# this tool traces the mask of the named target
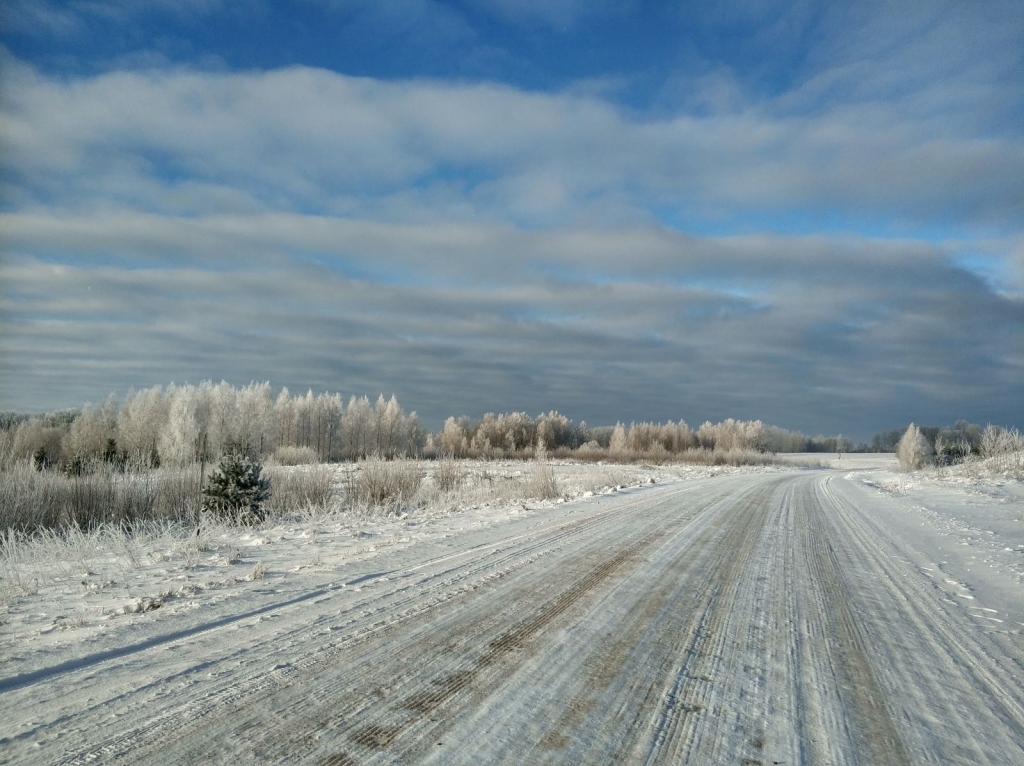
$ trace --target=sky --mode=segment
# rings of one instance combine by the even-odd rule
[[[1016,0],[645,2],[638,0],[5,0],[0,12],[0,410],[37,411],[80,405],[156,384],[267,381],[289,389],[391,395],[433,429],[449,415],[553,410],[593,425],[635,421],[756,419],[806,433],[845,434],[858,439],[911,421],[939,425],[957,420],[1024,426],[1024,4]]]

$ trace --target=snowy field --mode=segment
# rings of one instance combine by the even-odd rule
[[[787,455],[793,466],[744,469],[666,466],[553,465],[560,498],[521,501],[509,492],[469,492],[405,515],[317,513],[254,529],[219,526],[155,528],[131,541],[112,533],[28,541],[4,538],[0,563],[0,763],[371,763],[1024,764],[1024,493],[1020,482],[956,470],[901,474],[892,455]],[[471,465],[510,485],[531,480],[529,463]]]

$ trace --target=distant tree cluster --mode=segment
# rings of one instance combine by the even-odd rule
[[[459,457],[477,456],[484,457],[501,456],[532,455],[537,449],[551,451],[561,449],[575,450],[587,441],[589,432],[585,421],[576,426],[566,417],[556,412],[552,412],[533,418],[522,411],[497,415],[488,412],[479,422],[472,423],[468,417],[449,417],[438,434],[428,436],[426,447],[428,451]]]
[[[424,437],[415,414],[406,414],[393,396],[371,403],[367,397],[351,397],[346,406],[339,393],[292,395],[284,388],[274,397],[269,383],[254,383],[238,389],[226,383],[172,386],[130,392],[122,405],[112,396],[100,406],[86,406],[82,411],[65,410],[32,417],[7,414],[0,420],[6,427],[0,430],[0,462],[31,460],[40,468],[61,467],[72,472],[105,462],[147,467],[188,465],[201,460],[211,461],[240,448],[257,455],[272,455],[277,448],[299,448],[314,452],[320,461],[354,459],[373,454],[389,457],[420,452]]]
[[[705,421],[696,431],[683,420],[663,424],[644,422],[590,428],[584,421],[577,425],[556,411],[543,414],[534,419],[520,412],[497,415],[489,413],[475,424],[466,417],[449,417],[438,435],[428,437],[427,448],[458,457],[531,454],[537,449],[548,452],[583,451],[605,451],[614,456],[636,454],[673,455],[696,449],[724,451],[737,450],[763,452],[795,452],[852,451],[853,444],[846,437],[809,437],[757,421],[741,421],[730,419],[714,424]]]
[[[528,457],[548,453],[586,457],[673,456],[692,450],[723,452],[848,452],[855,448],[844,436],[807,436],[757,421],[725,420],[692,428],[684,421],[661,423],[643,422],[591,428],[554,411],[532,417],[523,412],[489,413],[476,422],[466,417],[449,417],[436,435],[422,431],[415,413],[406,414],[394,396],[375,400],[352,396],[346,404],[339,393],[293,395],[285,388],[275,395],[269,383],[254,383],[237,389],[228,383],[204,382],[198,385],[173,385],[130,392],[121,404],[113,395],[101,405],[31,416],[0,412],[0,466],[30,460],[40,469],[59,468],[76,476],[102,464],[115,467],[185,466],[239,452],[261,459],[272,455],[282,464],[360,459],[373,455],[388,459],[399,456]]]
[[[974,455],[985,460],[1006,455],[1018,455],[1024,448],[1024,438],[1017,429],[988,425],[983,428],[960,419],[953,427],[942,427],[916,426],[913,422],[904,430],[894,429],[875,436],[872,444],[880,451],[894,451],[902,467],[906,470],[917,470],[930,465],[952,465],[965,462]],[[901,432],[893,449],[881,449],[890,445],[894,437],[894,432]]]
[[[940,460],[955,462],[969,454],[979,455],[982,451],[982,440],[985,427],[960,419],[952,426],[941,427],[921,425],[915,426],[930,444],[937,447]],[[870,449],[874,452],[895,452],[909,427],[903,426],[878,433],[873,436]]]

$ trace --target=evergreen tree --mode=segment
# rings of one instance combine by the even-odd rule
[[[218,467],[210,477],[204,490],[204,509],[248,523],[255,523],[264,519],[264,510],[263,503],[270,497],[270,479],[261,476],[263,466],[253,455],[246,451],[236,450],[223,456]]]

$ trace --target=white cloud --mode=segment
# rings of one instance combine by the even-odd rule
[[[4,194],[0,305],[0,407],[35,406],[32,392],[47,391],[51,406],[80,403],[129,386],[223,377],[239,384],[274,374],[274,384],[336,388],[355,393],[396,390],[404,405],[435,419],[459,410],[572,408],[587,390],[589,419],[758,417],[805,429],[879,428],[905,421],[908,401],[935,412],[1002,421],[1024,396],[1024,260],[1019,221],[1024,220],[1024,135],[1009,117],[1022,106],[1015,58],[993,24],[970,25],[962,10],[890,29],[830,11],[812,25],[812,10],[776,7],[700,23],[743,25],[762,14],[764,46],[797,39],[810,27],[824,31],[790,88],[760,90],[728,68],[675,80],[677,109],[643,113],[615,103],[621,90],[572,86],[550,94],[495,83],[357,78],[308,67],[234,73],[154,64],[91,75],[48,76],[4,54],[0,136]],[[596,8],[570,3],[491,8],[529,23],[579,25]],[[402,7],[437,21],[433,42],[473,34],[423,0]],[[362,2],[334,4],[333,10],[372,27],[381,15]],[[956,25],[978,31],[980,42],[957,45]],[[42,5],[54,30],[76,21]],[[686,233],[690,225],[733,235]],[[849,41],[829,49],[849,22]]]
[[[688,212],[731,211],[731,215],[800,208],[921,223],[991,224],[1019,220],[1024,209],[1024,139],[1020,136],[968,134],[931,120],[914,121],[890,103],[854,104],[807,114],[788,114],[768,104],[699,117],[682,114],[653,120],[636,117],[593,95],[533,93],[495,84],[452,85],[433,82],[383,82],[301,67],[260,73],[229,74],[181,70],[120,72],[70,79],[48,78],[10,59],[2,118],[3,160],[13,194],[63,207],[143,204],[153,210],[181,211],[194,192],[196,209],[349,209],[402,195],[411,204],[409,191],[454,182],[468,215],[533,224],[584,217],[615,202],[621,221],[654,207]]]
[[[53,240],[40,241],[40,250],[118,252],[115,233],[128,229],[127,254],[147,235],[154,258],[89,265],[84,257],[60,266],[42,257],[8,255],[0,269],[4,290],[4,406],[16,406],[29,391],[45,389],[65,403],[101,398],[108,391],[172,380],[224,378],[240,383],[273,375],[275,384],[340,388],[349,392],[393,391],[432,422],[459,408],[473,414],[501,407],[583,408],[571,391],[593,391],[593,398],[577,416],[601,423],[630,402],[629,418],[765,417],[799,428],[822,422],[846,429],[869,387],[878,409],[870,428],[887,426],[909,393],[936,412],[960,402],[969,417],[993,419],[1020,394],[1024,316],[1020,300],[997,294],[968,272],[951,264],[948,251],[913,243],[762,236],[694,239],[662,230],[528,232],[479,226],[397,227],[375,223],[282,216],[185,221],[78,219],[54,226]],[[0,221],[19,244],[38,238],[23,218]],[[223,259],[203,261],[203,253],[239,237]],[[264,243],[259,268],[244,255],[245,242]],[[319,258],[296,258],[285,253],[291,246],[317,250]],[[382,262],[401,277],[396,283],[374,270]]]

